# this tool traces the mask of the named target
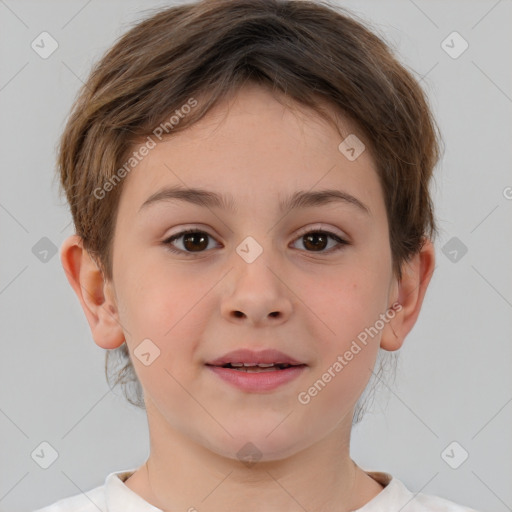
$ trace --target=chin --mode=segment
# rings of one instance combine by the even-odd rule
[[[258,429],[253,424],[251,429],[233,429],[227,428],[234,437],[225,437],[221,442],[210,445],[210,449],[216,453],[227,458],[240,461],[250,467],[257,462],[271,462],[285,459],[292,456],[305,447],[305,441],[303,436],[298,432],[291,433],[287,428],[279,427],[272,432],[272,429],[264,428]]]

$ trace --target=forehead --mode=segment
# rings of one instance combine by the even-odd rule
[[[233,205],[237,210],[244,205],[255,207],[255,196],[267,207],[274,201],[278,207],[297,190],[336,188],[358,197],[367,204],[378,202],[381,192],[375,164],[368,147],[354,160],[349,160],[339,146],[346,137],[364,141],[364,137],[353,124],[338,114],[336,118],[340,130],[307,107],[277,98],[264,88],[250,85],[241,89],[232,98],[215,106],[198,122],[156,144],[125,179],[119,207],[120,214],[134,214],[151,195],[167,186],[207,189],[234,199]]]

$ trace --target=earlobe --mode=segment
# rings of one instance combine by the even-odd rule
[[[394,287],[390,302],[396,302],[401,306],[395,309],[395,315],[386,326],[383,331],[380,345],[384,350],[393,351],[400,349],[407,335],[412,329],[415,324],[422,306],[423,300],[435,267],[435,252],[433,244],[429,239],[425,239],[422,249],[402,266],[402,279]]]
[[[84,248],[82,239],[77,235],[72,235],[65,240],[60,249],[60,259],[67,278],[78,298],[88,321],[95,343],[99,346],[106,349],[113,349],[119,347],[125,340],[123,331],[119,321],[117,307],[115,302],[112,283],[104,280],[103,275],[95,261]]]

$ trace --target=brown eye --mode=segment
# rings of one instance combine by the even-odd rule
[[[178,233],[172,236],[163,242],[167,249],[173,253],[189,255],[202,253],[208,251],[210,240],[215,240],[207,233],[199,230],[189,229]],[[312,230],[301,235],[296,241],[302,241],[304,249],[308,252],[314,252],[324,254],[328,254],[336,251],[342,249],[344,245],[349,245],[349,243],[330,231]]]
[[[303,241],[303,245],[307,252],[311,252],[330,253],[335,251],[341,249],[343,245],[348,245],[348,243],[335,234],[327,231],[315,230],[317,231],[310,231],[301,235],[297,240]],[[334,240],[335,243],[329,246],[329,239]]]
[[[198,230],[186,230],[172,236],[163,242],[171,252],[180,253],[197,253],[204,252],[208,247],[210,236],[209,234]],[[175,241],[178,241],[180,246],[176,247]]]
[[[326,248],[328,241],[328,237],[323,233],[318,232],[316,233],[311,233],[304,236],[303,235],[304,245],[307,249],[316,250],[323,250]]]
[[[183,236],[183,244],[187,251],[195,251],[197,250],[200,251],[205,249],[208,245],[208,236],[203,233],[194,233],[188,234]]]

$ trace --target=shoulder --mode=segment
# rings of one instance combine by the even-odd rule
[[[62,499],[52,504],[36,510],[33,512],[99,512],[97,511],[107,512],[105,497],[105,491],[104,486],[99,486],[85,493]]]
[[[135,467],[127,470],[112,472],[106,477],[104,485],[96,487],[86,492],[62,499],[52,504],[34,511],[35,512],[124,512],[128,510],[136,510],[139,512],[160,512],[159,510],[146,502],[124,484],[125,480],[134,473]]]
[[[438,496],[428,494],[411,492],[401,481],[387,473],[375,472],[366,472],[373,478],[386,487],[369,502],[357,512],[377,512],[381,510],[399,510],[402,512],[478,512],[471,508]]]
[[[469,507],[462,505],[441,497],[428,494],[419,493],[415,495],[411,493],[411,500],[410,505],[404,507],[403,512],[477,512],[477,511]]]

